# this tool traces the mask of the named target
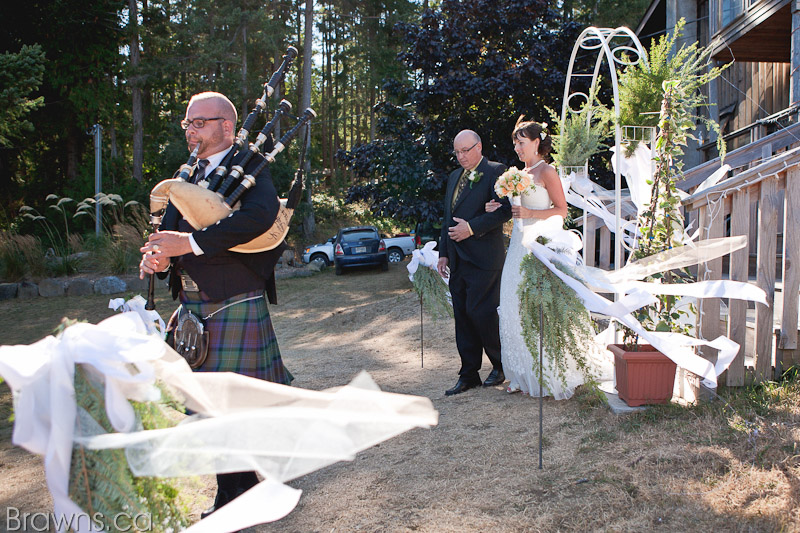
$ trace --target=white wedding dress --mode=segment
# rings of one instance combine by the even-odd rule
[[[503,371],[509,381],[508,392],[520,391],[533,396],[539,397],[539,385],[538,376],[533,373],[533,357],[524,340],[520,320],[518,289],[522,278],[520,271],[521,262],[528,251],[522,243],[523,231],[518,226],[518,219],[514,219],[514,227],[502,273],[499,311],[499,328],[501,343]],[[567,365],[566,388],[549,363],[547,355],[543,355],[544,376],[543,383],[543,395],[565,400],[572,396],[575,388],[585,382],[584,375],[573,362]],[[521,206],[532,209],[547,209],[551,207],[550,197],[544,184],[534,183],[535,189],[524,193],[521,197]],[[521,219],[524,227],[543,223],[542,219]]]

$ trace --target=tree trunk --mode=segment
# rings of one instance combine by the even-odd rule
[[[325,20],[322,25],[322,45],[323,49],[322,56],[322,72],[321,103],[327,101],[330,84],[330,72],[329,63],[330,59],[329,52],[329,17],[325,15]],[[322,169],[330,168],[329,161],[329,126],[327,108],[327,104],[320,109],[323,119],[321,123],[321,153]]]
[[[312,48],[313,26],[313,0],[306,0],[305,7],[305,21],[303,53],[303,82],[300,112],[310,107],[311,99]],[[312,181],[310,177],[311,164],[308,156],[310,141],[310,135],[303,135],[301,142],[305,142],[305,150],[306,156],[304,172],[306,183],[306,197],[309,209],[306,212],[303,222],[303,228],[305,237],[309,239],[313,236],[315,229],[315,220],[312,199]],[[310,125],[305,127],[310,129]]]
[[[131,27],[131,36],[130,56],[132,76],[130,80],[131,84],[132,96],[133,146],[133,176],[136,181],[141,183],[143,179],[143,123],[142,94],[140,86],[141,79],[139,69],[141,60],[139,46],[138,23],[138,9],[137,0],[129,0],[129,23]]]

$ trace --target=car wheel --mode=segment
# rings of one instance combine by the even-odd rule
[[[335,275],[340,276],[338,275],[342,275],[343,272],[342,267],[340,264],[336,263],[335,266]]]
[[[388,262],[384,262],[386,263],[381,263],[381,271],[388,271],[389,267],[389,266]]]
[[[327,266],[325,267],[329,266],[330,262],[327,257],[323,254],[315,254],[310,258],[310,262],[318,262],[322,265]]]
[[[398,263],[404,259],[404,255],[401,249],[395,248],[391,248],[388,252],[388,261],[391,263]]]

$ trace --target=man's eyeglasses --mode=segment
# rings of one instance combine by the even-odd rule
[[[462,155],[466,154],[478,145],[480,141],[478,141],[470,147],[466,149],[460,150],[454,150],[453,149],[452,154],[457,157],[460,155]]]
[[[183,130],[187,130],[191,124],[195,129],[202,129],[207,121],[222,120],[226,119],[223,117],[216,117],[212,118],[196,118],[191,120],[183,119],[180,124]]]

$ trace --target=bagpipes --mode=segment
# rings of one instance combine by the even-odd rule
[[[270,152],[255,158],[283,116],[289,116],[292,106],[288,101],[282,100],[253,143],[248,143],[250,132],[260,114],[266,110],[267,102],[297,54],[297,50],[290,45],[281,64],[264,86],[264,92],[244,121],[234,141],[233,147],[208,180],[204,179],[195,184],[188,181],[196,165],[200,144],[196,146],[186,163],[180,167],[176,177],[159,182],[151,191],[150,200],[151,224],[157,233],[168,203],[172,202],[187,222],[196,230],[208,227],[228,216],[239,207],[238,202],[247,191],[255,185],[257,176],[269,165],[275,162],[276,156],[286,148],[304,126],[308,136],[308,124],[317,114],[308,107],[299,118],[297,123],[275,144]],[[303,167],[302,162],[295,175],[286,199],[281,199],[279,210],[275,222],[265,233],[248,242],[232,247],[231,251],[242,253],[257,253],[273,249],[281,244],[288,232],[290,219],[302,196],[303,184]],[[151,310],[155,308],[154,299],[155,275],[150,275],[146,309]],[[302,150],[302,160],[305,156],[305,145]],[[252,161],[251,169],[247,168]]]

